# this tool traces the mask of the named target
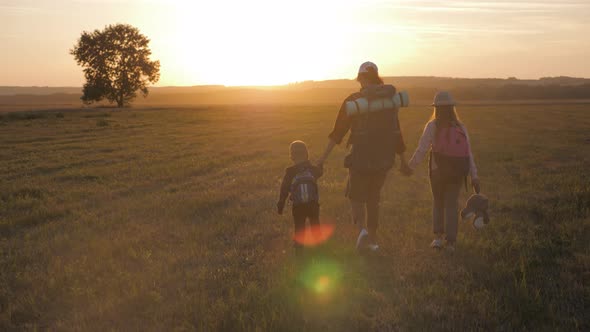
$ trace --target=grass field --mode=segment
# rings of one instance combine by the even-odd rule
[[[115,330],[292,331],[547,330],[590,331],[590,105],[508,105],[458,108],[470,132],[484,192],[491,198],[491,224],[481,232],[461,223],[456,253],[431,251],[431,200],[425,162],[413,177],[405,178],[393,170],[383,191],[380,233],[381,255],[360,258],[353,249],[356,234],[343,193],[347,172],[342,166],[345,148],[337,148],[325,166],[326,175],[320,180],[323,219],[335,223],[335,234],[323,247],[313,250],[302,263],[294,260],[291,244],[292,221],[288,214],[279,217],[275,211],[279,183],[288,161],[288,144],[295,139],[307,141],[314,159],[322,152],[338,108],[323,106],[245,106],[206,108],[165,108],[0,114],[0,330]],[[414,148],[431,111],[421,106],[402,110],[401,121],[410,150]],[[462,191],[460,205],[469,193]]]

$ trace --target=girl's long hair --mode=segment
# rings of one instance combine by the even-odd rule
[[[462,125],[456,110],[455,106],[435,106],[430,120],[436,120],[437,125],[448,126],[452,125],[454,126],[458,125]]]
[[[430,120],[431,121],[435,120],[435,140],[438,139],[438,128],[453,126],[464,126],[460,120],[456,110],[455,106],[435,106],[433,113]],[[447,140],[451,138],[447,137]]]
[[[359,73],[356,79],[359,83],[362,78],[366,79],[370,84],[384,84],[384,83],[383,79],[379,76],[377,71],[372,67],[367,68],[368,72],[363,73]]]

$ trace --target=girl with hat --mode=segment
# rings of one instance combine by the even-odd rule
[[[455,106],[455,101],[449,92],[442,91],[436,94],[433,102],[434,110],[432,117],[425,127],[417,148],[408,164],[413,171],[424,158],[426,153],[430,151],[429,166],[429,171],[433,200],[433,228],[435,237],[431,244],[433,248],[439,249],[443,247],[443,235],[446,240],[446,247],[450,250],[454,250],[456,241],[458,224],[458,198],[462,183],[469,174],[471,178],[471,183],[476,193],[480,192],[480,185],[468,135],[466,127],[460,121]]]

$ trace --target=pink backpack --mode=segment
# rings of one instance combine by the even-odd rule
[[[437,128],[435,140],[434,140],[431,153],[438,168],[443,176],[457,178],[464,177],[469,174],[470,164],[469,146],[467,141],[467,137],[465,132],[461,126],[457,125],[443,128]]]

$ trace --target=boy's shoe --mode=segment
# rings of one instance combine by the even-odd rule
[[[302,245],[298,243],[295,242],[293,245],[294,250],[296,258],[297,257],[302,257],[303,253],[303,249],[304,249]]]
[[[440,239],[435,239],[431,242],[430,247],[436,249],[441,249],[443,245],[443,241]]]
[[[363,249],[367,246],[368,235],[368,231],[367,230],[363,228],[359,233],[356,243],[356,249],[357,251],[361,251]]]

